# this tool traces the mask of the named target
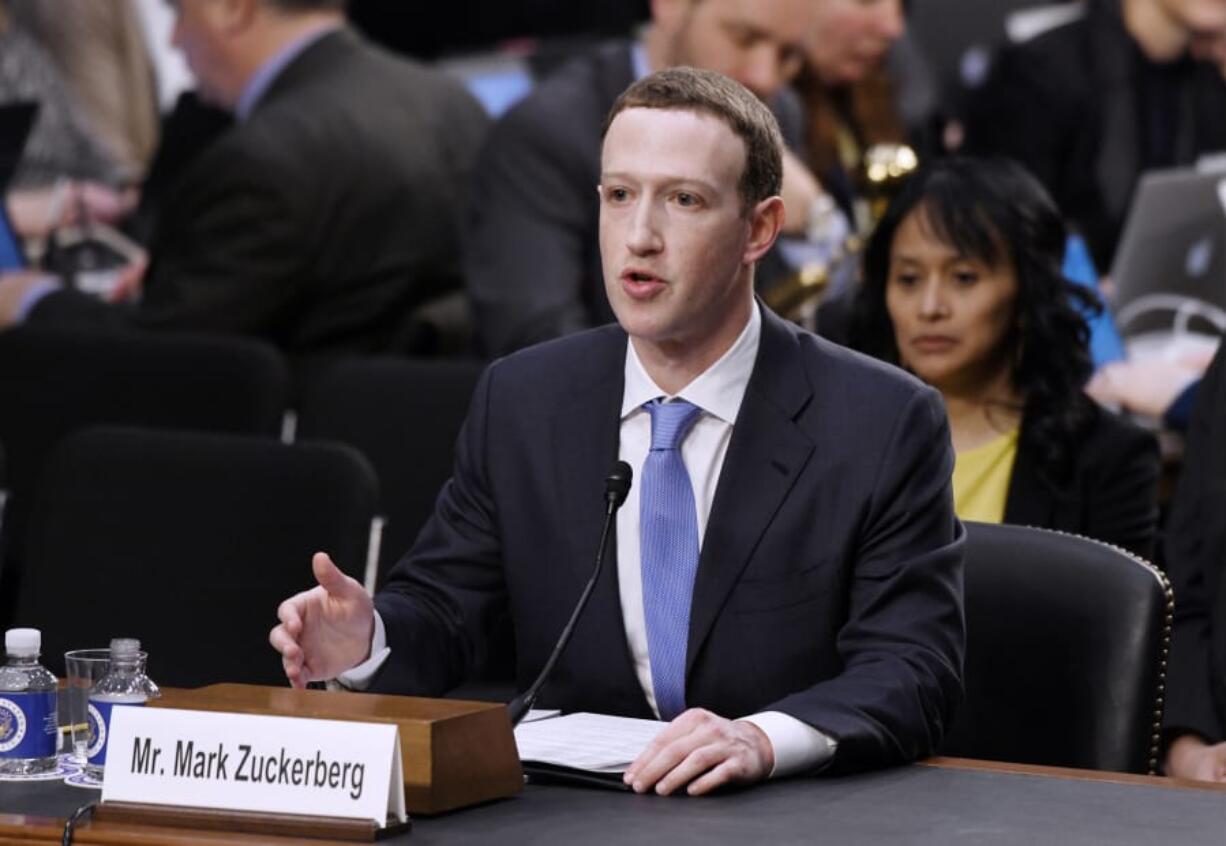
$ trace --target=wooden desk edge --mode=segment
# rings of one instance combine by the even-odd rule
[[[1020,775],[1028,775],[1110,783],[1155,786],[1176,789],[1194,789],[1221,792],[1226,792],[1226,784],[1160,776],[1143,775],[1105,771],[970,759],[938,756],[922,760],[916,763],[925,766]]]

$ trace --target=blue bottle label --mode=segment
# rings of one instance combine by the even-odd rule
[[[109,725],[112,711],[115,706],[128,707],[142,706],[147,704],[143,701],[131,702],[114,702],[91,699],[88,704],[87,717],[89,732],[89,743],[87,751],[87,758],[90,765],[105,766],[109,734]]]
[[[52,690],[31,692],[5,692],[0,695],[0,758],[13,759],[45,758],[55,756],[58,737],[56,710],[56,692]]]

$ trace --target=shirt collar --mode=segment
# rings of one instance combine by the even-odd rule
[[[286,67],[305,50],[326,35],[340,28],[340,24],[330,23],[323,23],[294,39],[262,64],[244,86],[234,110],[237,119],[242,122],[249,117],[255,106]]]
[[[658,387],[647,373],[635,351],[633,343],[628,341],[625,364],[624,388],[621,418],[624,419],[650,401],[660,397],[681,398],[731,425],[735,423],[757,357],[762,321],[759,305],[755,302],[748,322],[732,346],[713,364],[673,397]]]

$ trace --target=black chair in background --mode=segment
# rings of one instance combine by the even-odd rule
[[[314,585],[309,564],[313,551],[329,551],[340,565],[364,560],[377,498],[377,484],[368,462],[352,448],[338,444],[285,445],[271,439],[102,427],[70,435],[49,460],[34,502],[24,559],[29,566],[21,591],[17,624],[42,628],[44,663],[60,674],[66,649],[105,646],[113,636],[139,637],[150,656],[149,673],[157,682],[178,687],[217,682],[284,683],[280,660],[266,641],[279,603],[294,592]]]
[[[1164,680],[1174,600],[1165,576],[1143,559],[1106,544],[1078,536],[1019,526],[966,523],[965,605],[967,622],[966,697],[941,750],[944,755],[1034,764],[1151,774],[1157,769]]]
[[[470,398],[483,365],[470,361],[418,360],[378,358],[347,360],[328,367],[304,387],[297,425],[297,440],[326,439],[353,445],[369,459],[379,480],[381,498],[378,510],[384,521],[375,580],[367,586],[380,587],[388,570],[409,548],[433,510],[438,493],[452,472],[455,442],[468,409]]]
[[[13,615],[13,597],[20,592],[22,538],[32,492],[48,455],[67,434],[89,425],[108,424],[279,436],[289,393],[288,365],[273,347],[257,341],[233,337],[54,330],[37,327],[20,327],[0,333],[0,438],[8,452],[9,499],[0,565],[0,626],[7,626]]]

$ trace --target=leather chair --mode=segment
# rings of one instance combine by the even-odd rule
[[[87,426],[105,424],[279,436],[289,393],[288,365],[273,347],[254,340],[231,337],[165,333],[109,332],[28,326],[0,332],[0,438],[8,451],[8,502],[4,543],[0,550],[0,626],[8,626],[24,568],[20,559],[30,503],[41,471],[50,453],[65,436]]]
[[[66,649],[106,646],[113,636],[138,636],[149,655],[149,675],[162,685],[189,686],[225,681],[283,685],[281,662],[266,640],[280,601],[314,585],[309,561],[316,550],[329,551],[338,563],[363,561],[369,541],[377,494],[373,471],[358,452],[341,444],[284,445],[272,439],[122,428],[93,428],[68,437],[49,460],[34,503],[25,552],[29,569],[22,584],[17,623],[43,629],[44,663],[59,673]]]
[[[965,670],[966,696],[941,750],[944,755],[1046,765],[1139,773],[1156,772],[1165,675],[1174,599],[1166,577],[1146,561],[1119,548],[1079,536],[1020,526],[966,523],[965,602],[968,641]]]
[[[474,361],[387,358],[352,359],[329,366],[304,387],[298,408],[297,440],[324,439],[350,444],[364,454],[371,463],[379,480],[381,498],[379,510],[384,522],[374,586],[381,585],[388,569],[409,549],[432,511],[441,487],[451,477],[455,442],[467,412],[471,394],[484,365]]]

